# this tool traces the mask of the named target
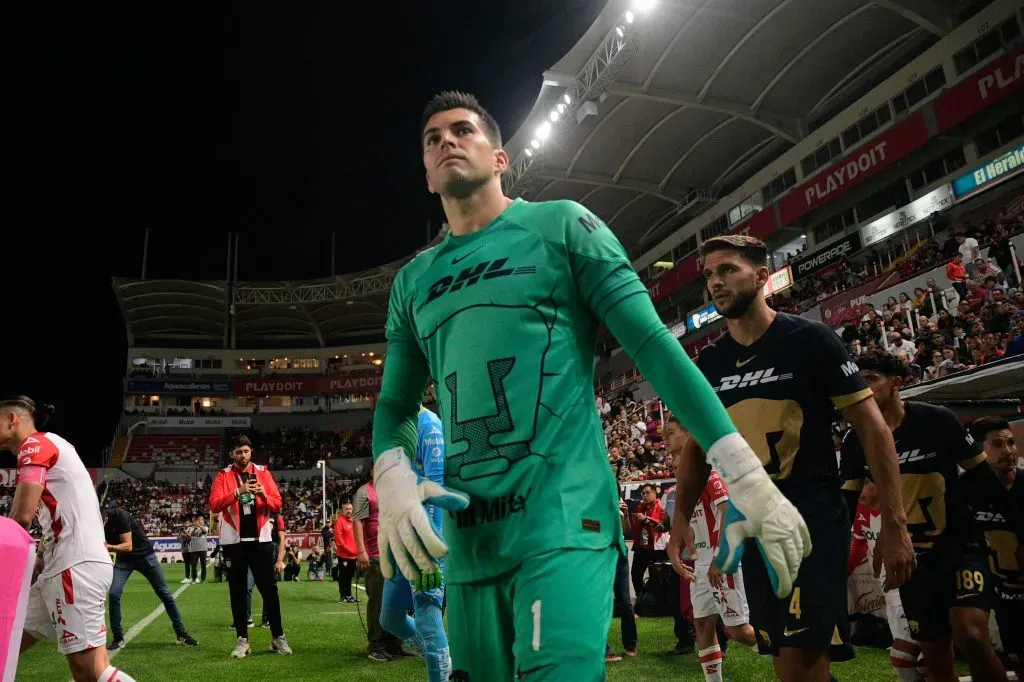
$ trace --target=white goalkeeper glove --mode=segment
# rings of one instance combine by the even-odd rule
[[[762,556],[775,594],[780,598],[788,596],[791,592],[803,558],[808,557],[813,549],[808,529],[798,510],[782,493],[764,470],[756,456],[744,440],[736,435],[724,438],[712,448],[711,457],[717,468],[731,464],[733,470],[747,468],[748,472],[728,483],[729,500],[720,535],[720,545],[714,562],[726,574],[735,573],[740,566],[748,538],[754,540]],[[728,452],[712,452],[722,445]],[[753,468],[748,458],[759,463]],[[724,471],[728,482],[728,471]]]
[[[422,573],[434,573],[439,570],[438,561],[447,554],[448,548],[433,530],[423,505],[430,504],[449,510],[463,510],[469,505],[469,497],[417,475],[412,469],[410,461],[402,447],[396,447],[381,453],[374,464],[374,485],[377,492],[379,513],[378,536],[381,570],[385,579],[391,579],[395,572],[393,561],[402,573],[411,583],[416,584]]]

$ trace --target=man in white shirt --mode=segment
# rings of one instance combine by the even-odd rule
[[[956,240],[959,246],[959,251],[963,256],[964,263],[972,263],[975,259],[980,257],[980,249],[977,240],[962,233],[956,235]]]

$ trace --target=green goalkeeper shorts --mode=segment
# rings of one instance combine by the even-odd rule
[[[480,582],[448,585],[447,617],[454,680],[466,682],[496,682],[519,678],[539,682],[593,682],[606,680],[605,647],[613,609],[613,585],[619,549],[613,546],[602,550],[568,549],[555,550],[525,559],[516,569],[496,578]]]

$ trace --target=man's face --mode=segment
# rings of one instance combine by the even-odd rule
[[[504,150],[495,147],[487,136],[483,122],[476,113],[460,108],[437,113],[428,120],[422,135],[423,160],[429,192],[459,198],[469,196],[474,190],[505,170],[508,165],[508,157]]]
[[[682,451],[688,438],[688,433],[680,425],[673,421],[667,421],[665,428],[665,434],[668,442],[670,453],[677,457]]]
[[[341,512],[342,516],[347,519],[351,519],[353,512],[353,508],[351,504],[347,503],[343,505]]]
[[[1017,449],[1013,432],[1009,429],[1001,429],[987,433],[982,445],[989,462],[999,475],[1004,475],[1017,466]]]
[[[18,422],[18,416],[14,410],[10,409],[0,409],[0,450],[8,450],[17,455],[18,442],[16,430]]]
[[[657,496],[653,486],[648,486],[643,489],[642,495],[642,502],[647,506],[653,506],[657,500]]]
[[[705,259],[703,271],[716,311],[726,318],[739,318],[747,311],[766,282],[769,274],[766,266],[757,267],[742,256],[738,251],[728,250],[711,252]]]
[[[861,370],[861,373],[867,382],[872,391],[873,396],[880,410],[884,410],[892,399],[902,382],[899,377],[889,377],[874,370]]]
[[[247,444],[234,449],[231,453],[232,459],[237,468],[244,469],[249,465],[252,455],[252,449]]]

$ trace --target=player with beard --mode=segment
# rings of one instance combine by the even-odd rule
[[[760,653],[772,655],[776,673],[784,682],[822,682],[830,677],[828,662],[852,659],[853,651],[849,644],[846,584],[851,522],[843,499],[832,434],[832,423],[837,407],[868,445],[868,460],[878,485],[884,533],[882,552],[890,578],[897,584],[907,579],[915,563],[901,500],[898,468],[892,438],[866,385],[838,337],[823,324],[769,309],[762,291],[770,275],[767,245],[751,236],[715,236],[701,244],[704,274],[717,311],[726,318],[729,333],[703,350],[697,362],[739,430],[757,454],[765,472],[805,518],[813,550],[800,567],[791,594],[783,596],[773,589],[773,565],[763,547],[745,541],[734,531],[742,516],[735,507],[743,494],[727,481],[731,494],[715,563],[735,571],[742,558],[746,593]],[[677,567],[683,541],[692,549],[691,514],[708,481],[709,467],[696,439],[688,440],[677,473],[677,502],[669,555]]]
[[[899,392],[908,369],[894,356],[881,350],[859,355],[860,372],[867,381],[897,445],[904,506],[918,561],[909,581],[900,587],[900,596],[911,633],[918,640],[930,681],[955,682],[953,642],[967,659],[973,679],[997,682],[1008,678],[989,641],[988,627],[992,585],[982,530],[974,522],[971,509],[990,504],[1006,519],[1019,539],[1024,530],[1021,515],[972,437],[964,431],[956,414],[944,407],[903,400]],[[859,433],[849,433],[842,446],[844,470],[855,476],[843,486],[853,494],[873,472],[866,471]],[[961,478],[957,468],[966,471]]]
[[[1011,667],[1020,675],[1024,655],[1024,555],[1024,551],[1011,522],[1000,513],[994,503],[977,504],[974,509],[975,519],[984,532],[989,550],[989,562],[994,584],[994,609],[1005,656]],[[1018,511],[1024,509],[1024,475],[1018,467],[1018,452],[1014,434],[1006,420],[993,417],[983,417],[971,423],[970,432],[975,441],[981,445],[990,464],[1015,502]]]

